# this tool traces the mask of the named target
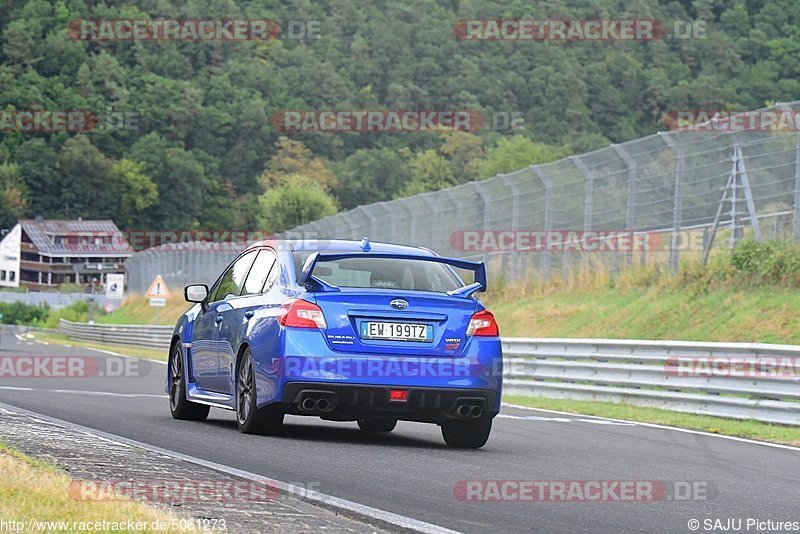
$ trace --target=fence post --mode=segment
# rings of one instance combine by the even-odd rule
[[[511,230],[515,232],[519,230],[519,214],[518,203],[519,189],[516,184],[510,181],[507,174],[499,174],[498,177],[503,184],[512,191],[511,220]],[[515,268],[516,263],[513,258],[521,256],[521,251],[516,251],[503,254],[503,259],[502,263],[504,272],[510,272],[510,278],[516,278],[519,274]]]
[[[634,231],[635,219],[635,203],[636,187],[637,167],[636,163],[633,159],[620,144],[613,144],[613,148],[626,164],[627,170],[626,222],[626,229],[631,235]],[[626,260],[628,264],[632,264],[632,250],[626,251]],[[644,251],[642,251],[642,264],[645,260]],[[615,258],[617,257],[619,250],[615,254]]]
[[[368,207],[364,206],[358,206],[356,209],[362,213],[367,220],[367,229],[362,237],[366,236],[370,239],[376,241],[381,241],[383,240],[380,235],[377,234],[377,229],[375,225],[375,219],[369,211]],[[356,240],[360,238],[357,236],[353,236]]]
[[[795,156],[795,173],[794,196],[793,234],[793,239],[795,243],[800,242],[800,131],[798,131],[797,136]]]
[[[685,153],[681,147],[671,136],[668,132],[659,132],[659,134],[669,148],[677,154],[674,184],[673,207],[673,231],[670,240],[669,265],[672,274],[677,274],[679,266],[680,253],[678,240],[680,236],[682,220],[682,185],[684,173]]]
[[[591,231],[592,227],[593,205],[594,176],[588,168],[582,161],[579,156],[570,156],[570,159],[580,171],[584,178],[585,187],[584,202],[584,227],[583,229],[585,233]],[[565,251],[563,255],[564,261],[564,269],[566,274],[567,252]]]
[[[424,193],[419,196],[428,208],[431,214],[431,223],[428,244],[427,242],[426,246],[435,250],[435,239],[436,233],[439,229],[438,222],[438,213],[433,203],[429,200],[428,196],[432,193]]]
[[[539,178],[545,189],[545,206],[544,219],[545,245],[544,250],[539,252],[542,254],[541,265],[542,278],[547,281],[550,275],[551,259],[551,252],[547,244],[548,235],[552,228],[553,190],[553,184],[551,178],[544,173],[540,166],[536,165],[531,165],[530,167],[534,173]]]
[[[485,191],[483,185],[479,182],[470,182],[468,185],[480,196],[482,205],[482,231],[490,231],[489,224],[489,219],[488,196]],[[488,254],[486,250],[482,250],[481,253],[481,258],[484,262],[488,260]]]

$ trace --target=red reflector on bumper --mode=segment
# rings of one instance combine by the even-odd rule
[[[407,401],[408,394],[407,390],[390,390],[389,399],[391,401]]]

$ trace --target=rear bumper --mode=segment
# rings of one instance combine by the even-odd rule
[[[498,392],[490,389],[475,389],[424,387],[410,387],[340,384],[317,382],[291,382],[284,385],[283,392],[283,406],[286,412],[299,415],[304,415],[297,405],[305,391],[332,394],[335,400],[335,410],[322,417],[338,420],[354,420],[372,416],[392,417],[399,420],[440,423],[456,419],[455,409],[459,403],[466,402],[483,406],[484,414],[490,417],[496,416],[498,412],[499,400]],[[408,392],[407,401],[389,401],[389,389],[404,389]]]

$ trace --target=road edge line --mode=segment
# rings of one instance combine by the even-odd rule
[[[0,401],[0,409],[20,414],[89,434],[108,441],[139,448],[175,459],[198,465],[234,476],[256,482],[272,485],[300,500],[316,506],[336,512],[346,517],[360,521],[370,525],[397,530],[433,534],[460,534],[460,532],[436,525],[319,492],[225,465],[113,434],[21,408]]]
[[[631,423],[635,425],[653,428],[669,430],[718,438],[771,447],[785,449],[800,452],[800,447],[784,444],[761,441],[752,439],[713,433],[709,432],[666,425],[630,420],[620,419],[561,411],[547,409],[537,408],[510,403],[502,402],[502,405],[518,409],[538,411],[557,414],[574,416],[589,417],[609,421]]]

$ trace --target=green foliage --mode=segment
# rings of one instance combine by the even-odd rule
[[[800,246],[784,241],[757,242],[753,240],[746,240],[738,245],[730,255],[730,262],[736,276],[744,282],[752,285],[761,286],[768,285],[800,288]]]
[[[89,109],[106,118],[109,113],[136,113],[133,128],[99,129],[86,135],[4,133],[0,141],[0,173],[0,227],[19,217],[113,217],[125,228],[252,227],[259,211],[257,198],[298,173],[323,186],[323,196],[333,196],[343,208],[462,183],[663,130],[663,114],[678,109],[748,109],[797,98],[800,93],[800,14],[793,0],[623,3],[600,0],[590,3],[415,0],[412,4],[345,0],[297,3],[236,0],[225,2],[108,2],[7,0],[0,11],[0,109]],[[589,43],[458,41],[450,30],[456,20],[468,18],[606,18],[704,21],[708,39]],[[175,18],[318,20],[322,38],[248,43],[198,42],[133,43],[124,41],[86,42],[70,38],[66,24],[75,19]],[[309,109],[469,109],[483,113],[486,128],[476,132],[305,134],[285,135],[272,126],[273,112]],[[521,113],[525,131],[491,131],[494,113]]]
[[[79,300],[63,308],[52,310],[46,320],[46,327],[55,329],[59,327],[59,320],[63,319],[74,322],[88,322],[89,303],[85,300]]]
[[[37,305],[20,302],[0,302],[0,313],[3,316],[0,323],[14,325],[41,325],[47,318],[50,308],[46,305]]]
[[[556,147],[534,142],[525,136],[517,136],[500,138],[496,146],[489,150],[485,161],[480,164],[480,178],[489,178],[501,173],[506,173],[518,170],[530,165],[549,162],[569,155],[570,151],[567,147]]]
[[[267,191],[259,199],[261,211],[259,217],[262,229],[272,232],[278,232],[298,226],[326,216],[332,215],[337,212],[336,202],[326,191],[324,187],[307,176],[299,174],[294,174],[286,177],[281,185]]]

